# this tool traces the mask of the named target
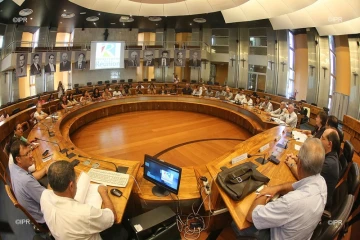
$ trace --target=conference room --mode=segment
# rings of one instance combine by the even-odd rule
[[[86,0],[2,0],[0,4],[0,148],[0,239],[292,239],[358,239],[360,235],[359,159],[360,145],[360,88],[358,75],[360,67],[360,0],[265,1],[257,0],[238,1],[226,0],[110,0],[104,1]]]

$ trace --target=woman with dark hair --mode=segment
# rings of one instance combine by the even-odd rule
[[[70,93],[68,96],[68,104],[70,105],[74,105],[78,103],[74,98],[73,93]]]
[[[92,95],[93,101],[101,99],[101,95],[99,91],[99,89],[100,88],[96,87],[93,92],[93,97]]]
[[[261,100],[259,96],[258,95],[255,99],[254,105],[255,107],[259,107],[261,103]]]
[[[104,90],[103,95],[102,93],[102,98],[105,100],[111,99],[112,97],[112,93],[110,92],[108,87],[107,86]]]
[[[131,91],[129,85],[125,85],[123,91],[122,92],[123,96],[130,96],[131,95]]]
[[[315,120],[316,127],[315,128],[313,131],[305,130],[300,131],[304,133],[306,134],[309,135],[311,134],[314,137],[320,139],[326,128],[327,116],[326,112],[322,111],[320,111],[317,116]]]
[[[53,93],[51,93],[48,99],[48,102],[56,100],[54,98],[54,97]]]
[[[7,118],[9,118],[9,113],[8,115],[6,110],[4,110],[2,115],[0,117],[0,122],[6,119]]]
[[[120,91],[118,86],[116,86],[115,89],[115,91],[113,91],[113,97],[122,97],[122,92]]]
[[[41,99],[41,94],[38,94],[38,100],[37,98],[38,102],[37,103],[42,105],[43,103],[44,105],[45,101],[44,99]]]
[[[59,101],[60,106],[64,109],[66,109],[68,105],[68,101],[66,95],[62,95],[60,99],[60,103]]]
[[[177,95],[177,86],[174,84],[171,89],[170,92],[171,95]]]
[[[147,89],[148,94],[156,94],[156,90],[154,85],[152,82],[149,86],[148,91]]]
[[[142,82],[138,82],[138,85],[136,87],[136,94],[143,94],[142,89],[144,89],[144,86],[140,83]]]
[[[88,91],[89,90],[85,90],[83,93],[81,99],[80,97],[80,102],[91,102],[92,100]]]

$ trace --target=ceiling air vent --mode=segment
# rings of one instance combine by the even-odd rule
[[[33,13],[33,10],[28,8],[26,9],[22,9],[19,13],[19,15],[25,17],[23,16],[28,16]]]
[[[63,18],[70,19],[68,18],[72,18],[76,15],[75,14],[70,12],[66,12],[62,14],[61,17]]]
[[[163,19],[161,17],[153,16],[148,18],[149,20],[155,22],[160,21]]]
[[[95,16],[90,16],[92,17],[88,17],[87,16],[86,21],[93,22],[100,20],[99,19],[99,17]]]

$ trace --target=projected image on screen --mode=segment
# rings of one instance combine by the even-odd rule
[[[172,189],[178,189],[179,176],[179,172],[175,169],[171,169],[171,168],[155,164],[151,162],[146,162],[145,165],[147,172],[146,170],[146,175],[154,180],[167,186]]]
[[[125,46],[124,42],[91,42],[91,55],[90,68],[91,70],[102,69],[109,69],[124,68],[124,46]]]

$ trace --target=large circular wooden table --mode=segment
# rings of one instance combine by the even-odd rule
[[[275,123],[269,120],[268,116],[251,107],[246,107],[212,98],[186,96],[178,95],[174,96],[166,95],[140,95],[124,98],[114,98],[110,100],[89,103],[85,105],[77,105],[70,109],[62,110],[57,112],[58,120],[47,119],[36,125],[29,134],[28,139],[32,140],[36,138],[59,143],[61,149],[66,148],[69,154],[74,153],[75,157],[68,159],[65,153],[61,153],[56,144],[40,141],[40,146],[32,152],[36,160],[36,167],[40,168],[44,165],[41,154],[47,149],[52,153],[55,160],[65,159],[69,161],[79,159],[81,163],[75,167],[77,175],[82,171],[87,172],[91,167],[82,163],[88,159],[92,162],[100,163],[102,169],[114,171],[114,165],[128,167],[127,173],[131,175],[128,185],[124,188],[119,188],[125,197],[119,198],[109,195],[114,204],[117,214],[117,223],[121,223],[126,206],[131,204],[134,209],[145,199],[147,203],[156,202],[164,202],[174,200],[169,196],[160,198],[153,195],[151,190],[154,185],[142,178],[143,172],[142,163],[138,161],[115,159],[87,153],[74,145],[70,138],[71,134],[81,127],[95,120],[117,114],[135,111],[154,110],[172,110],[196,112],[206,114],[227,120],[240,126],[251,133],[253,137],[239,144],[231,151],[204,166],[182,168],[182,175],[178,197],[180,201],[184,202],[197,200],[205,197],[198,187],[198,177],[207,176],[212,182],[211,205],[205,204],[207,210],[216,210],[226,206],[240,229],[249,225],[244,218],[255,196],[250,195],[238,203],[233,201],[215,184],[216,176],[222,166],[232,167],[231,159],[243,153],[256,154],[261,146],[269,143],[270,147],[266,152],[276,151],[276,145],[274,140],[277,136],[281,137],[280,142],[287,138],[283,133],[285,127],[280,127]],[[271,163],[258,167],[258,170],[270,178],[270,184],[277,184],[295,180],[291,173],[283,161],[287,152],[295,152],[293,145],[295,141],[289,142],[289,148],[277,157],[282,161],[278,166]],[[132,193],[138,196],[138,201],[128,201]],[[45,124],[56,134],[52,137],[49,136]],[[141,192],[135,184],[134,177],[140,186]],[[244,160],[255,162],[255,157]]]

